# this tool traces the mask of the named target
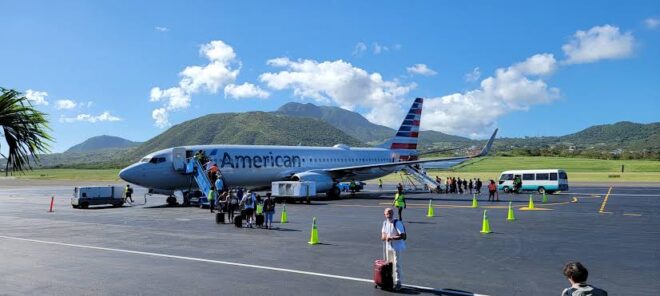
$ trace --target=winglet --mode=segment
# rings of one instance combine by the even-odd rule
[[[498,129],[495,129],[495,130],[490,138],[486,144],[483,148],[481,152],[477,155],[474,157],[481,157],[486,156],[489,152],[496,136]]]

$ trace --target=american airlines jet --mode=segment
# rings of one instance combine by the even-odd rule
[[[338,144],[332,147],[244,145],[202,145],[174,147],[154,152],[146,156],[140,161],[123,169],[118,176],[128,182],[152,189],[155,192],[173,195],[174,191],[188,191],[193,183],[191,175],[185,173],[187,160],[197,151],[202,150],[209,159],[218,165],[226,185],[230,187],[267,188],[275,181],[315,181],[317,192],[324,192],[330,196],[338,197],[340,193],[336,183],[349,180],[367,180],[381,177],[417,164],[431,162],[435,164],[441,163],[449,167],[468,159],[487,155],[497,133],[497,129],[478,155],[418,160],[417,147],[423,99],[416,98],[395,136],[378,148],[355,148],[342,144]]]

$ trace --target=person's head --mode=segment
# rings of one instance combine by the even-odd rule
[[[266,192],[266,197],[269,198],[270,198],[272,194],[269,192],[267,194]]]
[[[127,183],[126,187],[130,187],[129,183],[128,185]]]
[[[393,209],[391,208],[386,208],[384,211],[384,215],[388,220],[392,220],[393,216]]]
[[[568,262],[563,269],[563,273],[566,277],[572,284],[577,283],[583,283],[587,281],[588,275],[588,270],[579,262]]]

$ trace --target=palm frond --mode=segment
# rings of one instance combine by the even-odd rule
[[[39,153],[49,153],[49,144],[53,139],[49,133],[50,129],[46,118],[46,114],[34,108],[27,98],[17,91],[0,87],[0,126],[2,129],[2,133],[8,148],[7,155],[2,154],[7,160],[5,168],[6,174],[17,172],[21,172],[27,169],[32,169],[31,159],[38,164],[39,161]]]

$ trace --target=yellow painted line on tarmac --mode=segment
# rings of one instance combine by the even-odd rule
[[[622,215],[627,216],[633,216],[638,217],[642,216],[641,214],[631,213],[625,213]]]
[[[608,191],[603,201],[599,210],[599,213],[605,213],[604,210],[606,205],[612,189],[612,186],[610,186]]]
[[[555,209],[541,208],[537,207],[533,208],[523,207],[518,210],[525,211],[550,211]]]

